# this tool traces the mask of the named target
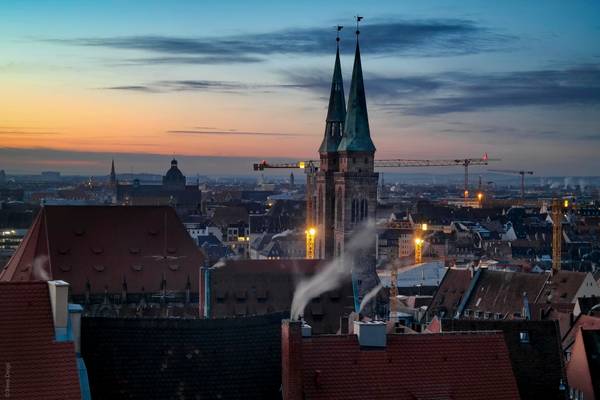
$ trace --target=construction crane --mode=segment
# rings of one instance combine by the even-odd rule
[[[521,198],[524,198],[525,194],[525,175],[533,175],[534,173],[533,171],[517,170],[501,170],[491,169],[487,171],[508,174],[519,174],[521,177]]]
[[[500,159],[489,159],[486,152],[482,158],[465,158],[432,160],[426,159],[383,159],[374,161],[375,168],[398,168],[421,167],[441,167],[464,166],[464,197],[468,198],[468,170],[470,166],[478,166],[487,165],[491,162],[500,161]],[[262,171],[265,169],[284,169],[297,168],[304,169],[307,174],[317,171],[320,163],[318,160],[309,160],[296,162],[276,163],[270,163],[264,160],[259,163],[252,164],[255,171]]]

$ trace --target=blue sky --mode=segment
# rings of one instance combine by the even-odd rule
[[[359,13],[365,17],[361,29],[361,45],[372,134],[380,158],[445,158],[478,156],[486,152],[503,160],[502,167],[534,169],[538,175],[598,175],[600,160],[600,1],[510,1],[498,2],[480,1],[280,2],[111,1],[93,2],[61,1],[4,1],[0,6],[0,83],[7,91],[0,101],[0,167],[14,173],[53,169],[75,173],[97,173],[107,168],[103,160],[113,157],[127,169],[161,172],[172,155],[185,156],[187,173],[246,172],[247,158],[314,158],[324,127],[326,99],[335,49],[335,24],[342,24],[342,64],[345,81],[350,79],[353,49],[353,16]]]

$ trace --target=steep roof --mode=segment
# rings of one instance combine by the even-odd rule
[[[245,315],[261,315],[274,312],[290,312],[294,292],[298,282],[311,276],[325,266],[322,260],[297,259],[274,259],[270,260],[227,260],[218,264],[210,270],[210,317],[216,318]],[[349,276],[337,289],[329,291],[310,301],[305,310],[303,316],[312,325],[314,333],[334,333],[339,329],[341,317],[354,311],[354,300],[351,280]]]
[[[72,342],[56,342],[48,287],[46,282],[0,282],[0,370],[2,374],[0,381],[0,393],[7,398],[24,399],[81,399],[78,371],[74,346]]]
[[[481,269],[479,277],[464,308],[475,311],[499,313],[508,318],[512,318],[515,313],[521,314],[524,306],[524,293],[526,293],[529,302],[533,303],[545,284],[548,276],[543,274],[497,271],[485,269]]]
[[[359,44],[357,39],[352,78],[348,101],[347,111],[343,135],[338,147],[338,151],[375,152],[376,149],[371,139],[368,117],[365,91],[362,70]]]
[[[450,268],[445,274],[431,301],[428,311],[429,315],[439,315],[445,317],[453,317],[471,281],[472,275],[471,270]]]
[[[538,302],[544,302],[549,301],[553,303],[573,303],[577,300],[576,296],[588,273],[574,271],[560,270],[553,276],[548,279]]]
[[[511,366],[507,348],[501,333],[491,332],[479,333],[405,334],[387,335],[387,347],[380,349],[361,349],[356,335],[315,336],[301,340],[301,364],[294,367],[302,369],[303,396],[307,399],[362,399],[366,398],[411,400],[416,399],[518,399],[519,395]],[[293,363],[294,355],[290,353],[290,362]],[[291,346],[290,352],[298,351]]]
[[[343,126],[346,116],[346,110],[342,76],[339,52],[339,45],[336,52],[336,57],[334,66],[328,110],[326,121],[326,126],[323,140],[319,149],[319,153],[329,153],[336,152],[343,132]]]
[[[203,256],[180,221],[173,208],[165,206],[46,206],[41,210],[28,233],[0,276],[1,281],[18,281],[60,279],[71,283],[71,293],[75,295],[84,294],[88,280],[93,293],[104,292],[106,287],[110,293],[121,293],[124,278],[130,293],[140,293],[144,287],[146,291],[159,290],[164,276],[168,290],[176,289],[185,290],[189,278],[192,292],[198,293],[198,269],[203,263]]]
[[[257,317],[221,319],[134,319],[82,318],[82,354],[87,366],[92,399],[280,399],[281,369],[281,313]]]
[[[443,319],[442,324],[442,331],[503,331],[509,352],[512,366],[520,393],[522,399],[542,398],[547,399],[564,399],[564,392],[559,389],[560,383],[566,383],[566,376],[562,358],[558,325],[556,321],[504,320],[453,320]],[[525,344],[520,337],[521,332],[527,332],[528,340]]]
[[[583,314],[581,314],[576,319],[571,327],[564,336],[562,340],[562,346],[564,350],[568,350],[573,344],[576,338],[578,332],[582,329],[586,329],[591,330],[593,329],[600,330],[600,317],[596,317]]]

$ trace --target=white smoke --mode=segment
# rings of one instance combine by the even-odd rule
[[[35,258],[32,264],[32,276],[33,280],[48,281],[52,279],[49,271],[48,256],[42,255]]]
[[[581,192],[583,193],[585,191],[586,181],[582,178],[580,178],[578,184],[579,182],[579,187]]]
[[[558,182],[552,182],[550,186],[550,189],[556,189],[560,187],[560,183]]]
[[[345,250],[341,257],[337,257],[328,263],[315,274],[309,278],[300,281],[295,290],[291,308],[291,318],[297,320],[311,300],[328,291],[338,288],[343,282],[349,278],[351,274],[352,260],[359,254],[373,247],[375,239],[375,225],[373,221],[369,221],[356,229],[354,234],[350,241],[345,244]]]
[[[384,284],[380,283],[368,293],[364,297],[359,307],[359,313],[363,311],[364,306],[372,300],[382,288]]]
[[[566,190],[571,186],[572,180],[572,178],[570,177],[565,177],[564,180],[564,189]]]

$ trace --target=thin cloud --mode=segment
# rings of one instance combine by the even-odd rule
[[[0,136],[39,136],[58,135],[61,133],[57,131],[42,131],[35,128],[22,128],[0,127]]]
[[[189,64],[254,63],[267,60],[267,56],[277,54],[301,54],[320,55],[331,54],[333,43],[333,33],[331,28],[314,27],[279,30],[270,32],[241,34],[198,38],[154,35],[109,37],[105,38],[47,39],[43,41],[60,44],[90,47],[101,47],[125,50],[143,51],[163,55],[159,57],[128,59],[126,63],[168,64],[166,63]],[[374,19],[361,30],[364,38],[361,48],[364,53],[391,55],[439,56],[472,54],[504,49],[516,42],[516,37],[496,32],[468,19],[422,19],[418,20],[394,19]],[[352,52],[354,44],[353,29],[342,31],[342,51]]]
[[[264,132],[252,132],[246,131],[226,130],[219,131],[211,130],[168,130],[167,133],[179,135],[208,135],[231,136],[280,136],[287,137],[308,136],[310,135],[295,133]]]
[[[121,86],[119,86],[105,87],[100,89],[107,90],[128,91],[142,92],[146,92],[151,93],[157,92],[157,90],[149,86],[141,85],[125,85]]]
[[[600,104],[600,64],[592,65],[588,64],[565,69],[522,71],[502,73],[472,74],[453,72],[443,72],[439,74],[395,76],[366,75],[365,82],[368,97],[376,107],[390,112],[418,116],[432,116],[453,113],[470,112],[512,107],[542,106],[596,105]],[[328,89],[329,82],[314,77],[324,73],[317,74],[313,71],[287,71],[285,79],[291,83],[286,87],[309,90],[321,97]]]

